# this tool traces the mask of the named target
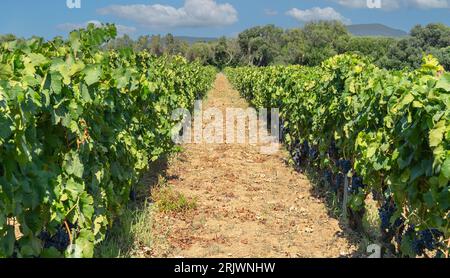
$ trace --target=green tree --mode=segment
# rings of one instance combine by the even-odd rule
[[[165,44],[165,48],[164,52],[168,54],[169,55],[178,55],[185,56],[189,47],[188,43],[179,39],[176,38],[170,33],[165,36],[164,40]]]
[[[374,37],[351,37],[347,43],[346,51],[369,57],[376,61],[380,59],[393,47],[397,45],[398,40],[394,38]]]
[[[150,46],[150,38],[147,34],[146,36],[140,36],[134,44],[134,50],[138,51],[149,50]]]
[[[304,63],[308,65],[313,66],[320,64],[323,61],[335,55],[340,54],[345,52],[347,41],[351,38],[345,26],[341,22],[335,21],[321,21],[306,24],[303,30],[306,46],[304,59]]]
[[[161,56],[162,55],[164,51],[162,43],[161,36],[159,35],[155,35],[151,37],[150,46],[150,53],[151,53],[157,56]]]
[[[13,41],[17,39],[17,37],[15,35],[11,34],[7,34],[5,35],[0,35],[0,43],[5,42]]]
[[[298,28],[288,30],[285,32],[283,40],[284,44],[281,51],[281,56],[280,54],[275,64],[304,64],[305,61],[306,45],[304,34],[302,30]]]
[[[435,24],[428,24],[427,26],[423,27],[420,25],[415,26],[410,32],[412,37],[416,38],[423,49],[429,49],[430,47],[439,48],[444,48],[450,46],[450,27],[443,24],[433,23]]]
[[[239,34],[238,39],[239,45],[245,59],[249,65],[264,66],[270,65],[280,53],[282,43],[283,29],[276,27],[273,25],[267,25],[265,26],[259,26],[248,29]]]
[[[231,53],[229,52],[228,47],[227,40],[224,36],[218,40],[218,42],[214,44],[213,51],[213,61],[214,65],[220,69],[223,69],[224,67],[229,65],[232,61],[233,57]]]
[[[203,65],[209,65],[213,63],[212,61],[213,59],[213,54],[212,45],[204,42],[196,42],[190,46],[186,54],[186,58],[191,62],[196,60],[200,61]]]

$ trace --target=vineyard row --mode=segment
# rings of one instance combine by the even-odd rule
[[[402,71],[390,71],[378,68],[365,59],[355,55],[341,55],[331,58],[318,67],[285,66],[229,68],[225,71],[234,86],[256,108],[279,107],[284,141],[290,152],[296,167],[300,169],[313,166],[321,175],[331,191],[336,192],[345,203],[344,214],[348,215],[349,223],[357,229],[365,210],[366,198],[370,193],[378,202],[383,239],[393,251],[407,256],[426,255],[433,251],[435,256],[448,256],[450,232],[450,77],[432,56],[425,57],[422,68],[412,72]]]

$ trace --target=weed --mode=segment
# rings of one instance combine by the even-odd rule
[[[181,193],[176,191],[172,187],[166,186],[162,187],[158,187],[152,190],[152,198],[158,210],[164,213],[176,212],[179,213],[188,211],[196,209],[197,205],[196,200],[188,198]]]

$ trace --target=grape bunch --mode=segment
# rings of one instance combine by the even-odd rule
[[[136,202],[137,198],[137,193],[135,188],[133,186],[130,191],[129,197],[130,199],[130,201],[135,202]]]
[[[401,216],[395,220],[393,224],[391,224],[392,217],[393,217],[397,209],[396,205],[393,203],[391,197],[384,202],[383,206],[379,208],[379,215],[381,222],[381,228],[383,235],[384,239],[389,242],[393,238],[399,245],[402,241],[403,237],[403,233],[405,226],[405,219]]]
[[[308,142],[306,141],[304,141],[301,147],[301,153],[302,157],[308,157],[309,153],[310,153],[310,147]]]
[[[318,158],[319,154],[319,152],[317,148],[316,147],[313,147],[309,148],[309,153],[308,153],[310,161],[311,160],[316,160]]]
[[[338,168],[345,174],[346,174],[352,169],[352,165],[350,160],[340,159],[337,163]]]
[[[328,150],[328,154],[330,158],[335,159],[337,159],[339,155],[338,154],[338,150],[336,146],[335,141],[332,141]]]
[[[332,186],[333,182],[333,174],[330,170],[326,170],[324,173],[324,178],[327,184],[327,185]]]
[[[291,156],[294,162],[295,166],[298,171],[302,170],[301,169],[302,164],[307,160],[309,150],[309,146],[307,142],[305,140],[305,142],[301,144],[299,140],[296,140],[292,145],[291,143],[290,152]]]
[[[356,175],[352,177],[351,193],[354,194],[358,193],[360,188],[363,189],[367,186],[363,184],[363,179],[360,177]]]
[[[324,177],[327,182],[331,183],[332,181],[332,175],[333,177],[332,171],[328,170],[327,169],[324,173]]]
[[[282,118],[280,118],[280,137],[282,142],[284,142],[285,136],[288,132],[288,130],[285,126],[284,119]]]
[[[293,160],[294,160],[295,166],[300,166],[301,164],[301,156],[299,151],[295,151],[292,156]]]
[[[379,208],[379,214],[381,221],[381,229],[384,231],[388,231],[391,227],[391,219],[394,214],[396,210],[396,208],[394,204],[392,203],[391,199],[388,199],[383,205],[383,206]]]
[[[42,240],[44,249],[45,248],[49,248],[53,247],[58,250],[58,251],[63,252],[67,249],[70,244],[70,238],[68,233],[64,225],[63,225],[59,227],[54,235],[51,235],[51,233],[45,230],[40,233],[38,237],[38,238]],[[70,229],[74,228],[74,225],[69,224]]]
[[[423,256],[426,250],[435,250],[438,246],[439,240],[443,235],[443,233],[436,229],[427,229],[419,232],[415,235],[415,230],[413,224],[406,233],[413,238],[412,243],[412,248],[415,254],[419,256]]]
[[[420,237],[423,241],[424,245],[427,249],[432,250],[436,248],[438,244],[440,238],[444,236],[444,234],[438,230],[436,229],[426,229],[428,230],[421,231],[419,234],[419,239]]]

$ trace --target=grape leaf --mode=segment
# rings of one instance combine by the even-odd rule
[[[65,159],[65,163],[64,167],[66,171],[69,175],[73,175],[79,178],[83,178],[84,167],[81,161],[78,153],[72,152],[66,155]]]
[[[445,121],[440,121],[435,127],[434,129],[430,131],[429,139],[431,148],[432,147],[436,147],[440,145],[443,139],[444,134],[446,130]]]
[[[450,158],[447,158],[444,162],[441,167],[441,172],[446,179],[449,180],[450,180]]]
[[[450,73],[446,72],[447,73],[444,73],[438,81],[436,85],[436,88],[441,89],[443,89],[447,91],[448,92],[450,92]]]
[[[101,74],[101,70],[99,66],[93,65],[88,65],[83,71],[83,72],[85,75],[85,81],[88,86],[92,86],[91,85],[96,83],[99,81]]]

